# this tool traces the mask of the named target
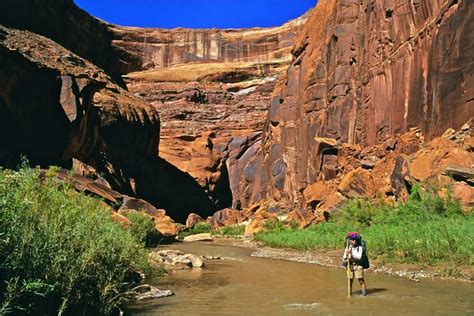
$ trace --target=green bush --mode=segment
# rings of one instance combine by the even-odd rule
[[[129,232],[133,235],[138,242],[143,243],[147,247],[153,247],[157,245],[163,237],[156,229],[153,221],[151,217],[145,214],[138,212],[126,212],[122,214],[129,219],[131,223],[129,228]]]
[[[234,237],[243,235],[245,231],[245,225],[231,225],[233,226],[229,226],[223,227],[212,233],[216,235],[221,235],[225,236]]]
[[[210,233],[212,232],[212,228],[208,222],[204,221],[200,222],[199,222],[192,227],[184,231],[182,231],[178,233],[178,237],[181,239],[187,236],[203,233]]]
[[[131,288],[135,271],[147,269],[147,256],[143,246],[138,243],[133,236],[111,220],[110,211],[100,200],[79,194],[65,184],[57,181],[52,170],[41,176],[39,171],[23,168],[17,171],[0,170],[0,314],[24,314],[28,315],[45,314],[110,314],[127,300],[127,291]]]
[[[428,183],[421,185],[414,186],[408,201],[392,204],[366,199],[358,199],[349,201],[337,211],[333,212],[329,222],[311,226],[306,230],[286,228],[281,222],[270,222],[264,231],[256,234],[255,238],[271,246],[278,247],[286,247],[298,249],[342,249],[346,231],[360,231],[367,243],[369,255],[376,258],[386,261],[409,263],[432,264],[443,262],[474,265],[474,229],[474,217],[472,213],[464,214],[459,202],[451,197],[449,187],[444,198],[438,196],[438,186]]]

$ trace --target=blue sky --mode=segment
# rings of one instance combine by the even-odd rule
[[[177,27],[200,28],[231,28],[279,26],[289,20],[298,17],[316,4],[316,0],[73,0],[77,5],[91,14],[111,23],[128,26],[171,28]]]

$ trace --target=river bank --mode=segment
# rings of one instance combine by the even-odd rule
[[[305,263],[334,268],[341,268],[341,260],[343,249],[329,251],[325,250],[317,251],[308,251],[280,248],[275,248],[266,246],[262,243],[246,237],[239,238],[217,237],[213,243],[220,245],[229,245],[237,247],[254,248],[254,251],[250,255],[254,257]],[[369,273],[379,273],[402,278],[418,282],[424,279],[447,280],[455,280],[465,282],[474,283],[474,268],[465,266],[452,266],[448,263],[432,266],[422,266],[415,264],[385,263],[383,264],[377,260],[369,257],[371,266],[368,270]]]

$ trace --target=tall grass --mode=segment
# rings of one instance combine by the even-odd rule
[[[18,171],[0,170],[0,314],[23,314],[27,315],[48,314],[112,314],[127,298],[126,292],[132,287],[134,271],[147,269],[146,254],[142,245],[129,233],[111,220],[109,211],[100,200],[84,196],[74,191],[66,184],[58,183],[53,175],[40,176],[39,171],[24,167]]]
[[[329,222],[312,226],[305,230],[292,228],[272,227],[256,235],[255,238],[271,246],[301,249],[337,249],[343,247],[344,238],[347,231],[360,231],[367,243],[369,256],[378,258],[383,261],[406,263],[435,264],[442,262],[450,262],[463,265],[474,265],[474,219],[473,213],[464,214],[458,201],[454,200],[448,192],[444,198],[438,196],[436,186],[427,183],[422,186],[415,186],[407,202],[400,202],[396,204],[387,204],[382,202],[365,199],[360,199],[349,201],[339,210],[333,213]]]

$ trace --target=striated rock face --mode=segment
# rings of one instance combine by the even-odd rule
[[[288,63],[290,59],[290,52],[297,34],[306,21],[305,16],[287,23],[280,27],[243,29],[194,29],[178,28],[169,30],[165,29],[124,27],[114,25],[110,27],[114,34],[114,45],[141,59],[142,69],[168,67],[192,63],[202,63],[223,62],[236,63],[251,62],[270,67],[277,66],[281,63]]]
[[[474,113],[474,58],[472,52],[474,40],[474,10],[469,1],[447,0],[388,1],[320,0],[313,11],[293,50],[293,59],[285,77],[279,83],[272,100],[260,150],[243,171],[244,176],[240,185],[241,199],[246,205],[264,198],[287,199],[291,201],[304,201],[303,190],[320,180],[329,181],[340,176],[340,160],[345,158],[342,144],[360,145],[363,154],[365,147],[390,142],[393,135],[409,131],[411,127],[418,127],[427,140],[440,135],[448,128],[459,129]],[[363,159],[361,168],[372,168],[380,158],[363,155],[355,159]],[[366,183],[368,175],[362,169],[349,175],[355,180],[347,183]],[[359,190],[348,186],[341,191],[349,195]],[[371,190],[362,184],[360,190]]]
[[[72,0],[3,0],[0,5],[0,24],[9,27],[28,30],[47,37],[62,45],[69,50],[93,63],[103,69],[118,82],[122,81],[119,75],[132,71],[140,70],[141,63],[137,57],[112,44],[113,36],[108,24],[93,17],[76,6]]]

